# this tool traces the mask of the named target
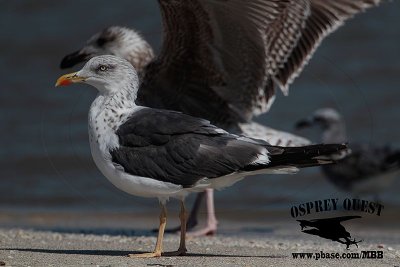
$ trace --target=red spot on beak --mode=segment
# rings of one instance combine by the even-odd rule
[[[58,79],[55,85],[56,87],[61,86],[65,86],[69,85],[73,83],[81,82],[84,80],[83,78],[78,76],[76,72],[74,73],[72,73],[64,75],[59,78]]]
[[[61,81],[57,82],[57,86],[66,86],[72,83],[71,80],[67,79],[62,79]]]

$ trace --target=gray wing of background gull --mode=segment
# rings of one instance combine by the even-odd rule
[[[331,182],[343,190],[348,191],[352,191],[358,193],[374,193],[388,186],[396,176],[400,177],[400,150],[396,150],[388,146],[380,147],[375,147],[369,144],[351,144],[350,147],[352,153],[334,165],[330,166],[323,166],[323,171]]]
[[[323,0],[253,0],[249,1],[233,0],[224,1],[212,0],[198,0],[176,1],[159,0],[164,26],[164,42],[160,54],[157,59],[148,65],[143,83],[144,88],[138,99],[148,103],[165,101],[174,109],[200,117],[207,118],[217,124],[229,127],[239,122],[247,122],[253,115],[268,111],[272,103],[277,85],[286,95],[290,83],[297,77],[323,39],[355,14],[380,3],[380,0],[337,0],[333,1]],[[156,91],[159,97],[155,99]]]

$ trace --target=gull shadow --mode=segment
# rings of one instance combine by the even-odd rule
[[[119,236],[134,237],[144,236],[147,237],[155,237],[154,231],[150,229],[140,229],[118,228],[90,228],[80,227],[76,228],[66,227],[43,227],[39,226],[29,227],[23,227],[23,226],[19,229],[24,229],[36,231],[42,231],[55,233],[66,234],[74,234],[97,235]],[[263,227],[244,227],[239,230],[239,232],[249,234],[267,234],[272,233],[275,231],[273,228]],[[228,229],[229,230],[222,230],[219,232],[219,236],[231,236],[232,233],[237,233],[237,229],[233,231]],[[166,232],[165,235],[176,235],[176,232]]]
[[[239,231],[239,232],[244,233],[264,234],[270,234],[274,232],[275,230],[274,228],[268,227],[242,227]]]
[[[98,235],[121,236],[131,237],[144,236],[148,237],[149,236],[154,236],[154,233],[149,230],[142,229],[116,228],[86,228],[82,227],[76,228],[64,227],[66,228],[60,227],[39,227],[35,226],[23,227],[23,226],[18,228],[23,229],[37,231],[42,231],[55,233],[66,234],[79,234]]]
[[[58,228],[54,228],[34,229],[37,230],[47,231],[65,234],[84,234],[97,235],[120,236],[134,237],[137,236],[155,236],[153,235],[155,234],[148,230],[123,229],[119,228],[64,228],[60,228],[56,227]]]
[[[94,250],[88,249],[46,249],[26,248],[1,248],[0,250],[13,250],[23,252],[47,253],[52,254],[57,254],[76,255],[80,255],[101,256],[126,256],[129,254],[143,253],[142,251],[120,250],[104,250],[92,249]]]
[[[47,253],[54,254],[80,255],[101,256],[126,256],[129,254],[136,254],[145,253],[150,251],[113,250],[86,250],[64,249],[46,249],[24,248],[0,248],[0,250],[13,250],[23,252]],[[287,255],[245,255],[223,254],[217,254],[195,253],[188,253],[183,256],[178,257],[210,257],[233,258],[237,257],[242,258],[287,258]]]

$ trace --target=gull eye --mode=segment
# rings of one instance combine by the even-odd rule
[[[103,71],[104,71],[108,70],[108,67],[104,65],[100,65],[98,68],[98,70]]]

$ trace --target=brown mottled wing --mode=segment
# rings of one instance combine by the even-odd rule
[[[375,6],[382,2],[382,0],[308,0],[310,7],[310,12],[308,17],[305,22],[305,25],[301,32],[301,35],[293,50],[289,53],[283,65],[281,65],[282,61],[276,61],[275,66],[280,66],[278,70],[272,68],[272,73],[276,73],[273,77],[274,83],[275,81],[286,95],[288,92],[288,87],[301,72],[323,39],[342,25],[347,20],[351,18],[356,14],[363,11],[368,8]]]
[[[274,97],[276,84],[286,95],[290,84],[300,73],[323,39],[355,14],[380,3],[380,0],[205,0],[159,0],[164,26],[164,42],[159,58],[148,65],[138,100],[152,107],[178,110],[194,116],[206,118],[221,127],[227,128],[249,120],[253,115],[268,111]]]
[[[254,109],[261,108],[267,104],[269,97],[274,94],[263,90],[265,83],[265,45],[263,32],[265,28],[265,24],[274,20],[279,0],[251,0],[247,1],[237,0],[159,0],[164,26],[164,41],[159,58],[148,66],[143,83],[145,94],[152,97],[156,94],[168,105],[162,108],[175,109],[196,116],[206,118],[220,126],[230,122],[246,121],[252,116]]]
[[[267,73],[268,77],[272,77],[276,75],[279,70],[288,59],[293,49],[297,46],[298,42],[301,37],[302,31],[310,14],[310,5],[309,0],[290,0],[286,1],[280,1],[278,12],[278,15],[274,21],[266,26],[265,33],[266,63]]]

